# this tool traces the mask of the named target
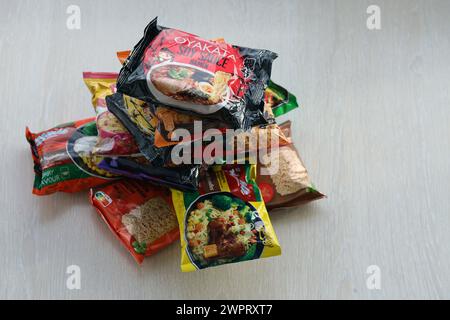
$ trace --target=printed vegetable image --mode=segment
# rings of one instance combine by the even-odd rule
[[[213,205],[214,206],[222,210],[227,210],[231,207],[233,200],[230,196],[222,194],[220,194],[212,196],[211,200]]]
[[[275,192],[273,187],[268,183],[259,183],[258,185],[261,191],[263,198],[266,203],[269,203],[273,199]]]

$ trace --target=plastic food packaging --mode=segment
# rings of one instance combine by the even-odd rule
[[[97,116],[98,141],[92,153],[104,155],[130,155],[140,152],[132,135],[112,113],[106,108],[106,96],[113,94],[116,91],[117,73],[97,72],[84,72],[83,77],[84,81],[92,95],[92,103]]]
[[[256,166],[248,165],[240,166],[216,166],[211,168],[201,181],[197,192],[184,192],[172,189],[172,198],[179,224],[181,244],[181,271],[187,272],[214,266],[279,255],[281,251],[279,244],[271,223],[259,189],[255,182]]]
[[[141,153],[151,162],[156,162],[159,166],[161,164],[160,154],[164,151],[158,149],[154,144],[154,140],[155,128],[157,121],[151,111],[150,107],[143,101],[118,93],[106,97],[106,102],[108,110],[118,118],[123,125],[132,135]]]
[[[145,102],[120,93],[116,93],[106,97],[107,106],[109,111],[117,117],[133,136],[136,143],[142,155],[146,157],[150,164],[154,167],[172,166],[172,160],[171,155],[172,147],[171,145],[159,147],[155,146],[155,127],[158,126],[158,119],[151,111],[156,109],[151,107]],[[187,144],[192,144],[194,141],[188,141]],[[194,162],[190,161],[190,164]]]
[[[214,132],[225,137],[226,128],[219,121],[208,119],[202,119],[197,116],[184,114],[164,106],[156,106],[116,92],[116,94],[106,97],[107,107],[123,124],[133,136],[142,154],[155,166],[166,166],[171,164],[171,154],[173,146],[178,145],[178,149],[183,149],[186,154],[191,154],[189,158],[191,162],[198,163],[226,162],[227,156],[231,154],[237,158],[249,152],[255,152],[261,148],[271,149],[271,139],[278,139],[277,146],[290,143],[276,123],[270,107],[266,110],[265,114],[272,124],[259,127],[253,127],[250,131],[242,132],[229,141],[220,138],[220,146],[213,136],[208,135],[208,129],[218,129]],[[203,152],[208,144],[210,149],[214,148],[221,151],[221,154],[214,154],[213,158]],[[189,133],[190,139],[186,140],[175,135],[178,129]],[[245,145],[236,143],[243,135],[254,139],[247,139]],[[201,122],[202,129],[198,133],[195,125]],[[194,152],[194,148],[199,148],[201,152]],[[199,145],[194,142],[198,140],[202,140]],[[230,142],[234,144],[233,148],[229,147]]]
[[[139,181],[127,180],[120,180],[104,186],[93,188],[90,191],[90,201],[101,217],[138,263],[142,263],[145,257],[150,256],[167,246],[179,238],[179,230],[177,221],[172,204],[169,189],[154,186],[150,184]]]
[[[219,128],[223,127],[223,122],[218,120],[208,119],[204,119],[198,115],[185,113],[180,112],[171,108],[158,104],[150,104],[151,112],[156,120],[153,142],[156,147],[161,148],[172,146],[177,144],[180,142],[174,139],[173,133],[180,129],[188,130],[193,138],[202,138],[200,137],[194,136],[194,121],[202,121],[202,125],[203,131],[213,128]],[[116,53],[121,64],[124,64],[131,52],[129,51],[120,51]],[[226,127],[221,129],[225,130]]]
[[[257,182],[269,211],[271,212],[276,209],[292,207],[323,198],[323,194],[316,190],[311,181],[308,173],[303,163],[295,146],[291,144],[281,146],[272,152],[278,153],[278,157],[267,154],[263,161],[258,163],[258,169]],[[291,138],[291,121],[280,124],[280,127],[283,131],[286,137]],[[270,171],[276,171],[269,175]]]
[[[106,157],[97,165],[102,169],[108,172],[125,177],[151,182],[156,185],[158,185],[191,191],[197,189],[199,181],[199,177],[201,170],[201,166],[179,166],[170,168],[153,166],[145,157]]]
[[[264,93],[265,111],[270,110],[275,118],[276,117],[280,116],[298,107],[298,103],[296,97],[290,92],[286,89],[272,81],[270,81],[268,86]]]
[[[58,192],[77,192],[101,184],[109,182],[115,175],[101,169],[96,165],[104,158],[91,153],[97,142],[97,134],[95,118],[90,118],[59,125],[59,126],[37,133],[33,133],[26,127],[26,138],[30,144],[34,166],[35,176],[33,188],[33,193],[37,195],[46,195]]]
[[[201,121],[203,131],[213,128],[219,129],[223,132],[230,127],[224,126],[223,121],[208,119],[203,119],[197,115],[183,113],[166,106],[154,104],[150,104],[153,116],[157,119],[154,136],[154,145],[159,148],[175,145],[179,143],[172,134],[179,129],[188,130],[193,138],[202,138],[194,134],[194,121]],[[265,90],[264,95],[264,117],[270,125],[264,128],[271,131],[268,134],[272,133],[280,135],[280,144],[286,139],[282,135],[276,124],[275,118],[288,112],[298,107],[298,104],[295,96],[287,90],[270,80],[269,85]],[[117,56],[121,64],[124,64],[130,54],[130,51],[118,51]],[[223,42],[223,39],[215,39],[214,42]],[[256,126],[253,131],[259,131]],[[208,137],[203,136],[203,140]]]
[[[120,72],[117,85],[118,91],[146,102],[165,105],[181,110],[221,120],[234,128],[241,128],[246,130],[256,125],[265,124],[267,120],[263,117],[264,91],[270,79],[272,62],[278,56],[270,51],[235,46],[222,42],[209,41],[183,31],[158,26],[156,17],[145,29],[144,36],[135,47]]]
[[[184,130],[190,133],[191,139],[190,141],[192,142],[198,139],[206,140],[207,138],[204,132],[210,129],[217,129],[223,133],[228,127],[224,127],[224,123],[220,121],[212,119],[203,119],[199,116],[183,113],[168,107],[160,105],[152,105],[152,112],[157,119],[154,142],[156,147],[166,147],[175,145],[180,143],[175,133],[179,130]],[[196,133],[195,123],[197,123],[201,122],[201,130],[200,135]]]
[[[273,117],[277,117],[287,113],[299,107],[296,96],[292,93],[283,87],[271,80],[270,79],[268,86],[265,90],[264,95],[264,109],[265,113],[268,109],[272,109]],[[128,51],[120,51],[116,53],[120,63],[124,64],[132,51],[126,50]],[[221,41],[217,41],[220,39],[216,39],[211,41],[220,42],[224,42],[222,38]],[[266,120],[269,116],[265,114]]]

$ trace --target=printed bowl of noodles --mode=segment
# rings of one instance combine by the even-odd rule
[[[230,90],[228,86],[228,82],[231,78],[231,74],[220,71],[214,73],[193,65],[174,62],[165,62],[152,67],[147,74],[147,83],[149,89],[156,99],[166,105],[172,106],[202,114],[210,114],[218,111],[226,105],[230,95]]]
[[[254,206],[248,203],[228,192],[218,192],[207,194],[199,197],[194,201],[186,211],[184,236],[187,244],[186,247],[187,254],[194,265],[200,269],[212,266],[255,259],[259,258],[264,248],[264,224]]]

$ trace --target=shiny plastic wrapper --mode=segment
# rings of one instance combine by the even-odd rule
[[[58,192],[66,192],[71,193],[80,191],[101,184],[109,182],[115,175],[99,168],[98,164],[104,157],[91,153],[97,142],[97,134],[95,118],[87,119],[66,123],[38,133],[33,133],[26,127],[26,137],[30,145],[34,166],[35,176],[33,188],[33,194],[40,195],[46,195]]]
[[[173,208],[169,189],[138,181],[130,180],[120,180],[104,186],[93,188],[90,191],[90,201],[104,221],[137,262],[142,263],[145,258],[152,255],[171,244],[179,238],[179,231],[176,217]]]
[[[246,130],[256,125],[265,124],[267,120],[263,117],[264,97],[264,91],[269,83],[273,60],[278,56],[271,51],[234,46],[224,42],[216,42],[204,39],[183,31],[159,26],[156,17],[145,29],[144,36],[134,48],[130,56],[126,61],[120,72],[117,85],[117,90],[125,94],[150,103],[161,104],[181,111],[194,113],[202,116],[215,118],[220,120],[234,128],[241,128]]]
[[[198,192],[184,192],[177,190],[172,190],[172,198],[179,224],[181,245],[181,271],[186,272],[227,264],[280,255],[281,250],[259,189],[255,182],[256,172],[254,165],[244,165],[240,166],[219,166],[211,167],[201,181]]]

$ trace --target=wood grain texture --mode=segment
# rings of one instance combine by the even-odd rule
[[[336,298],[340,299],[425,298],[450,298],[450,202],[448,194],[450,187],[450,62],[450,1],[321,0],[297,1],[254,0],[250,1],[173,1],[12,1],[0,0],[0,96],[2,100],[0,123],[0,162],[2,166],[0,184],[0,298],[61,298],[66,299],[99,298],[149,299],[164,298],[264,298],[293,299]],[[138,267],[89,205],[86,194],[59,194],[39,198],[31,195],[33,172],[28,146],[24,138],[25,125],[35,130],[43,130],[59,123],[91,116],[90,96],[81,79],[82,71],[119,71],[114,52],[130,48],[140,37],[147,22],[158,14],[161,24],[197,33],[207,38],[221,36],[236,44],[267,48],[280,54],[273,71],[273,78],[297,94],[303,107],[282,118],[294,121],[295,141],[316,185],[330,196],[325,200],[272,215],[272,220],[283,248],[283,256],[186,274],[179,272],[179,244],[173,245]],[[382,30],[370,32],[366,27],[366,8],[373,2],[381,6]],[[82,290],[66,290],[66,267],[72,264],[80,265],[82,273]],[[82,30],[69,31],[66,27],[66,8],[71,3],[81,7]],[[366,268],[373,263],[381,268],[382,290],[368,290],[366,286]]]

